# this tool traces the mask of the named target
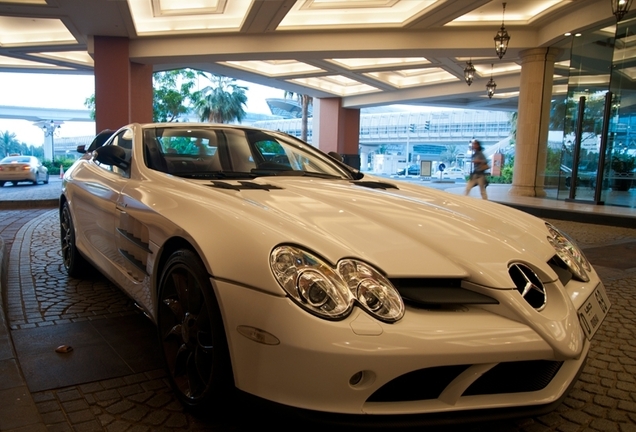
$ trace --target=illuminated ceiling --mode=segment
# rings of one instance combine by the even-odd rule
[[[315,97],[342,97],[344,107],[361,107],[397,103],[487,109],[516,110],[520,72],[519,52],[523,49],[559,45],[567,51],[569,38],[563,34],[581,32],[600,24],[611,25],[615,22],[608,0],[507,0],[504,16],[502,2],[482,0],[0,0],[0,71],[40,71],[66,73],[92,73],[93,61],[91,55],[93,35],[130,38],[130,61],[153,65],[155,70],[190,67]],[[501,61],[495,54],[493,39],[503,20],[511,38],[509,50]],[[464,83],[463,70],[469,59],[477,70],[473,85]],[[485,85],[491,76],[497,81],[497,91],[492,100],[486,97]],[[555,71],[555,86],[563,85],[567,69],[567,64]]]

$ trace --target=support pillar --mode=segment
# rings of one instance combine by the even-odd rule
[[[526,50],[520,52],[521,64],[520,88],[519,92],[518,113],[513,182],[509,194],[519,196],[545,197],[544,180],[546,161],[550,110],[553,82],[554,63],[560,51],[554,48],[535,48]]]
[[[152,122],[152,65],[143,65],[129,62],[129,42],[128,38],[95,36],[94,41],[95,106],[96,131],[107,129],[115,130],[131,122]]]
[[[153,121],[153,66],[136,63],[130,63],[131,86],[130,89],[130,105],[131,109],[129,122],[144,123],[148,123]]]
[[[360,127],[360,109],[349,109],[341,107],[341,98],[323,98],[314,100],[313,135],[313,144],[325,152],[335,151],[343,157],[345,163],[354,168],[360,169],[359,141]]]

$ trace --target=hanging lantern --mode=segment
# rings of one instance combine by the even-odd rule
[[[494,38],[496,52],[499,59],[502,59],[505,54],[507,50],[509,41],[510,41],[510,37],[504,25],[504,19],[506,3],[504,1],[503,5],[502,24],[500,29]]]
[[[491,63],[491,76],[486,86],[487,92],[487,94],[490,100],[492,98],[495,92],[495,90],[497,86],[495,82],[492,77],[492,69],[493,65]]]
[[[464,77],[467,84],[469,86],[472,84],[474,77],[476,71],[474,66],[470,60],[466,63],[466,65],[464,69]]]
[[[621,20],[629,11],[632,1],[633,0],[611,0],[612,11],[616,18],[617,22]]]

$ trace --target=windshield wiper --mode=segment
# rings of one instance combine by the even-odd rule
[[[251,179],[259,176],[249,172],[220,171],[210,171],[208,172],[179,173],[172,174],[179,177],[187,178],[196,179]]]
[[[304,171],[300,170],[284,169],[279,170],[277,169],[258,169],[258,168],[251,171],[254,174],[266,176],[300,176],[321,178],[328,179],[343,179],[343,177],[331,174],[324,173],[320,172]]]

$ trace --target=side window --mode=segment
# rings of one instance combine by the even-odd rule
[[[130,164],[132,156],[132,135],[133,135],[131,130],[124,130],[114,136],[112,140],[106,145],[113,146],[118,146],[124,149],[126,156],[126,161]],[[96,162],[100,167],[104,169],[112,172],[118,174],[123,177],[130,177],[130,168],[124,170],[116,166],[106,165]]]

